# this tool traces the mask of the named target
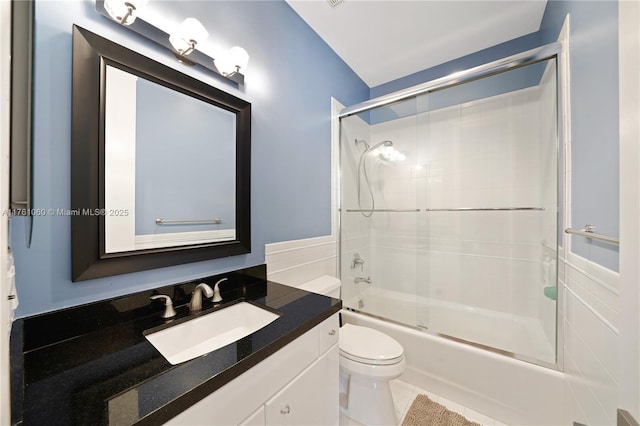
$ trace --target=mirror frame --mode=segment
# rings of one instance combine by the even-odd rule
[[[73,82],[72,105],[71,184],[72,280],[79,281],[249,253],[251,249],[250,224],[251,114],[250,103],[101,37],[74,24],[73,29]],[[105,221],[102,212],[105,206],[104,191],[105,175],[104,150],[105,146],[104,129],[105,92],[103,83],[107,64],[118,68],[236,114],[236,202],[235,206],[236,224],[236,236],[235,240],[113,253],[105,253]]]

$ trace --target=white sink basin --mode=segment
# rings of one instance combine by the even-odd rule
[[[231,306],[145,336],[154,346],[171,364],[175,365],[206,354],[236,341],[251,334],[264,327],[279,317],[279,315],[245,302],[241,302]]]

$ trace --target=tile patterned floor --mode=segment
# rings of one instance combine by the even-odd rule
[[[459,404],[432,393],[399,380],[393,380],[391,383],[391,388],[396,410],[396,415],[398,419],[403,419],[415,397],[419,394],[425,394],[432,400],[445,406],[450,410],[458,413],[470,420],[479,423],[484,426],[506,426],[504,424],[485,415],[465,407]],[[361,426],[359,423],[341,414],[340,421],[340,426]]]

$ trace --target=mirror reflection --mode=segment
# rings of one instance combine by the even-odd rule
[[[113,214],[105,215],[105,253],[114,253],[153,248],[179,246],[236,239],[235,207],[236,114],[219,107],[107,64],[105,77],[105,209]]]

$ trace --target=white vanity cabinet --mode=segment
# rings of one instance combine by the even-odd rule
[[[167,422],[167,425],[277,425],[337,425],[339,420],[339,401],[338,314],[335,314],[222,387]]]
[[[338,389],[339,385],[338,356],[338,345],[336,344],[327,352],[273,397],[265,405],[266,425],[337,425],[339,417],[338,410],[338,395],[334,392],[328,392],[327,389]]]

